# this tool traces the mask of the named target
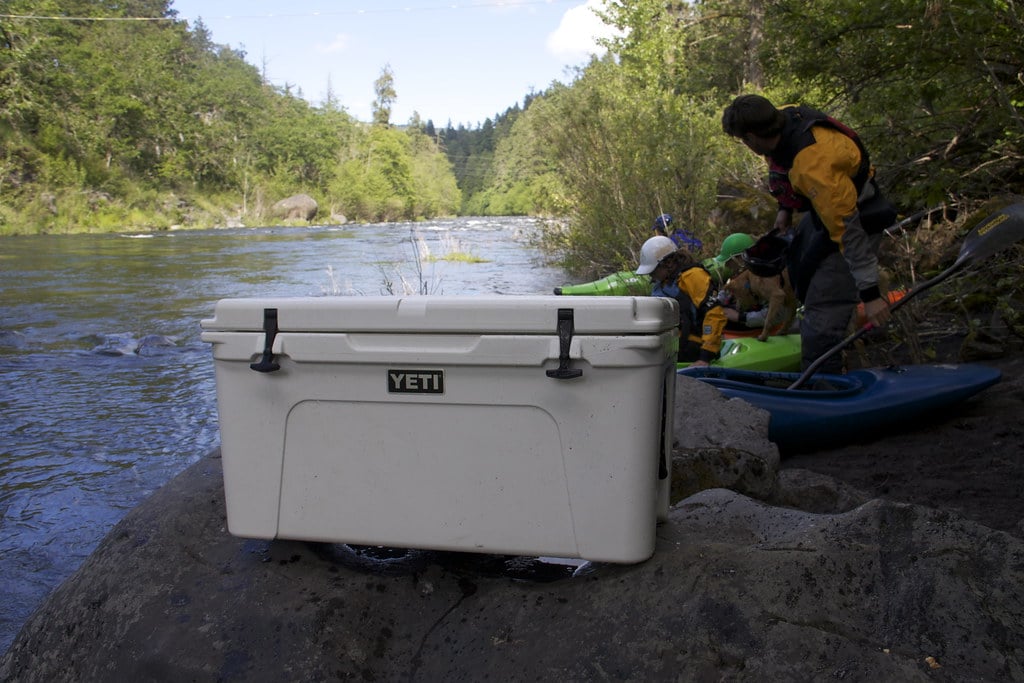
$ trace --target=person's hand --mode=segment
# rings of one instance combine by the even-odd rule
[[[882,327],[889,319],[891,314],[888,302],[883,298],[877,298],[864,303],[864,315],[868,324],[873,327]]]
[[[777,213],[774,227],[785,233],[790,227],[792,223],[792,212],[787,210],[780,210]]]
[[[727,320],[731,322],[739,322],[739,313],[736,309],[728,307],[723,307],[723,311]]]
[[[690,367],[708,367],[709,363],[705,361],[701,360],[696,360],[696,361],[691,362]]]

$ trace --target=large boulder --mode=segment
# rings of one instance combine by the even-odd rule
[[[294,219],[309,221],[313,219],[317,214],[318,210],[318,204],[313,198],[306,194],[298,194],[279,201],[272,206],[271,211],[273,216],[287,220]]]
[[[219,457],[200,460],[125,517],[76,573],[56,590],[29,620],[0,663],[0,681],[346,680],[419,681],[507,679],[512,680],[853,680],[861,681],[1022,680],[1024,669],[1024,541],[928,508],[875,499],[844,514],[824,515],[770,506],[731,491],[712,488],[680,502],[660,528],[653,558],[632,566],[592,565],[547,581],[525,581],[511,559],[461,553],[397,552],[298,542],[244,540],[226,534]]]

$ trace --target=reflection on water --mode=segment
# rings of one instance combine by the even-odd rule
[[[124,514],[169,479],[216,446],[219,440],[210,348],[199,340],[199,320],[212,316],[215,300],[228,297],[303,296],[350,293],[375,295],[400,290],[402,280],[440,294],[545,294],[568,280],[561,270],[543,265],[523,240],[537,225],[529,219],[462,219],[420,223],[170,232],[136,236],[102,235],[11,237],[0,240],[0,504],[0,584],[4,601],[0,616],[0,652],[6,649],[29,614],[56,585],[73,571]],[[419,260],[415,256],[419,239],[434,258],[456,249],[476,257],[471,261]]]

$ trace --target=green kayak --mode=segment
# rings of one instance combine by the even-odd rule
[[[651,296],[652,284],[648,275],[640,275],[628,270],[614,273],[598,280],[574,285],[566,285],[554,288],[554,294],[559,295],[584,296]]]
[[[773,335],[763,342],[758,340],[756,336],[728,337],[724,339],[719,358],[712,362],[712,366],[748,370],[790,372],[799,371],[801,366],[801,343],[799,334]],[[678,363],[677,368],[687,367],[689,363]]]

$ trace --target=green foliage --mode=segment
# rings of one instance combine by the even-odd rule
[[[461,195],[449,161],[441,152],[434,141],[415,128],[410,128],[405,132],[409,139],[411,153],[410,168],[413,192],[411,207],[411,213],[413,218],[424,218],[456,214],[461,201]]]
[[[449,123],[447,127],[436,132],[436,137],[450,162],[463,197],[462,214],[500,215],[489,208],[492,203],[491,195],[503,193],[501,186],[506,179],[496,178],[496,164],[499,158],[495,149],[513,133],[515,125],[522,112],[538,96],[530,95],[524,98],[524,108],[516,104],[492,120],[488,118],[475,129],[469,129],[461,124],[456,129]],[[522,213],[533,213],[545,210],[542,205],[534,204],[532,208]],[[433,129],[433,123],[429,121],[423,130]]]
[[[296,193],[307,193],[339,212],[359,220],[407,219],[454,213],[461,199],[451,171],[434,143],[410,146],[408,136],[397,131],[380,138],[333,105],[317,110],[301,99],[267,86],[241,53],[213,43],[201,22],[192,29],[176,19],[165,0],[130,0],[117,4],[106,3],[9,0],[4,9],[12,15],[53,16],[166,16],[159,22],[86,22],[0,18],[0,189],[11,208],[3,228],[5,232],[68,231],[78,229],[106,229],[121,220],[124,228],[163,227],[183,219],[190,225],[218,224],[241,216],[250,224],[266,223],[271,204]],[[138,197],[169,191],[181,199],[135,206]],[[393,83],[378,81],[378,104],[389,107],[394,98]],[[173,207],[207,203],[216,196],[219,208],[183,212]],[[364,193],[330,192],[352,177]],[[74,201],[74,197],[109,196],[108,203]]]
[[[560,214],[566,207],[560,200],[564,193],[551,153],[534,124],[540,117],[516,114],[503,120],[512,125],[499,125],[494,136],[494,152],[485,154],[489,164],[487,175],[490,179],[487,187],[469,196],[463,206],[465,213],[480,215],[513,215]]]
[[[546,92],[524,115],[539,138],[531,147],[499,144],[490,185],[476,197],[489,209],[519,205],[499,201],[530,182],[527,154],[539,154],[554,164],[554,175],[565,190],[566,221],[555,223],[547,235],[547,245],[568,268],[588,276],[629,264],[654,215],[663,210],[674,214],[712,246],[731,226],[706,224],[717,192],[724,196],[764,189],[764,164],[741,145],[726,143],[717,120],[724,105],[739,92],[762,91],[778,104],[797,102],[819,106],[857,128],[866,142],[884,188],[905,212],[940,203],[969,205],[992,194],[1024,187],[1024,121],[1020,103],[1024,101],[1024,53],[1019,49],[1024,19],[1014,4],[986,0],[864,3],[857,0],[829,0],[809,4],[792,0],[701,0],[691,3],[650,0],[617,0],[608,3],[604,19],[621,30],[621,37],[607,41],[612,57],[591,64],[571,86]],[[520,169],[515,175],[501,177],[502,168]]]
[[[407,129],[393,127],[389,119],[396,93],[394,72],[386,65],[375,83],[374,122],[358,123],[330,99],[322,109],[267,85],[240,52],[215,44],[206,28],[177,20],[168,0],[132,0],[98,3],[87,0],[5,0],[0,40],[0,233],[122,228],[221,224],[241,217],[248,225],[266,222],[271,204],[301,191],[317,198],[323,215],[337,213],[358,221],[418,219],[454,213],[556,215],[545,241],[555,256],[580,273],[599,274],[631,265],[655,215],[667,211],[700,235],[711,252],[732,226],[711,220],[725,195],[763,188],[764,163],[720,132],[721,107],[739,92],[762,91],[777,103],[800,102],[823,108],[856,127],[866,142],[887,193],[906,212],[941,203],[968,207],[995,193],[1024,189],[1024,52],[1020,48],[1024,19],[1015,3],[989,0],[888,0],[884,2],[767,0],[610,0],[604,18],[622,31],[607,43],[611,54],[579,70],[568,85],[557,83],[475,127],[439,128],[414,116]],[[159,22],[20,20],[17,16],[162,16]]]
[[[672,213],[677,223],[694,231],[713,247],[717,241],[707,219],[715,204],[719,151],[730,142],[717,133],[720,114],[713,103],[644,88],[609,60],[593,62],[571,88],[562,89],[533,104],[526,114],[549,150],[565,191],[565,204],[570,207],[568,231],[559,234],[554,246],[568,268],[588,275],[635,266],[638,248],[648,236],[654,217],[663,212]]]
[[[458,208],[460,196],[449,164],[434,142],[417,129],[411,128],[404,131],[385,127],[373,126],[359,131],[353,140],[349,156],[336,165],[326,191],[333,210],[344,214],[347,218],[364,221],[389,221],[408,220],[454,214]]]
[[[1014,3],[973,0],[923,3],[911,0],[876,3],[836,0],[809,5],[789,0],[769,4],[764,58],[777,83],[803,82],[826,96],[817,103],[843,111],[866,139],[881,176],[898,200],[911,206],[989,196],[1024,183],[1024,158],[1020,153],[1024,139],[1024,120],[1019,103],[1024,97],[1024,51],[1020,50],[1024,18]]]
[[[402,132],[387,128],[373,127],[369,132],[357,158],[349,160],[343,164],[338,175],[338,182],[332,185],[332,195],[339,199],[347,215],[353,215],[367,221],[396,221],[408,216],[412,209],[412,179],[408,138]]]

